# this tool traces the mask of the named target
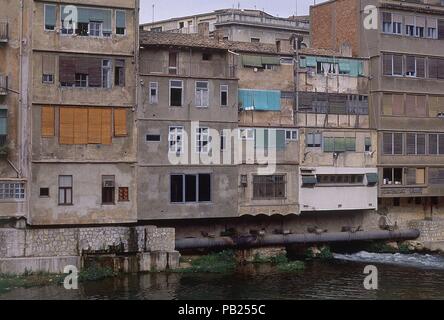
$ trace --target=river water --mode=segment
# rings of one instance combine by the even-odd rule
[[[229,299],[345,299],[444,299],[444,257],[428,255],[378,254],[362,252],[348,255],[338,253],[333,261],[307,261],[305,270],[291,273],[283,273],[268,265],[250,265],[239,269],[233,274],[185,274],[167,273],[132,275],[81,284],[79,290],[69,291],[58,285],[27,289],[19,288],[0,295],[0,299],[78,299],[101,300],[105,299],[186,300],[208,299],[212,300]],[[379,289],[375,291],[365,290],[363,284],[365,276],[362,271],[368,263],[378,267],[379,281]]]

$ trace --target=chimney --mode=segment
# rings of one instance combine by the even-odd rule
[[[205,37],[209,37],[209,22],[202,22],[198,24],[198,34]]]

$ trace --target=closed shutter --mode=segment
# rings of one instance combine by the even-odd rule
[[[438,59],[433,58],[429,58],[428,61],[428,78],[430,78],[434,79],[438,78]]]
[[[406,100],[406,115],[409,116],[416,116],[416,96],[412,95],[407,95]]]
[[[425,17],[416,17],[415,19],[415,23],[417,27],[424,27],[425,29],[426,21]]]
[[[416,183],[416,169],[412,168],[407,168],[405,169],[406,177],[406,181],[407,185],[415,185]]]
[[[426,137],[426,135],[424,134],[417,134],[417,154],[420,155],[425,155]]]
[[[41,133],[42,137],[54,137],[55,133],[55,108],[50,106],[43,106],[41,110]]]
[[[429,154],[432,155],[437,155],[438,153],[438,135],[436,134],[429,134]]]
[[[60,57],[59,60],[59,81],[64,85],[68,86],[72,86],[75,84],[75,80],[76,66],[74,58],[68,57]]]
[[[416,58],[416,69],[417,67],[416,74],[417,72],[416,76],[418,77],[423,78],[425,77],[425,59],[423,58]]]
[[[383,136],[383,152],[385,155],[389,155],[393,154],[393,134],[391,133],[384,133]]]
[[[43,55],[42,58],[42,74],[49,75],[54,75],[55,71],[55,56],[51,55]]]
[[[69,145],[74,144],[74,109],[72,108],[60,108],[60,144],[67,144]]]
[[[383,115],[393,115],[393,111],[392,96],[391,94],[383,94],[383,99],[382,103]]]
[[[101,136],[102,140],[101,143],[105,145],[113,144],[112,143],[112,109],[102,109],[102,117]]]
[[[407,153],[408,155],[412,155],[416,154],[416,134],[410,133],[408,134],[407,135],[406,141]]]
[[[393,55],[393,74],[396,75],[403,75],[403,56],[401,55]]]
[[[439,134],[438,137],[439,155],[444,155],[444,134]]]
[[[88,144],[88,110],[85,108],[75,108],[74,111],[74,144]]]
[[[393,115],[404,115],[404,95],[398,94],[394,94],[393,97],[393,109],[392,111]]]
[[[438,69],[437,72],[437,77],[440,79],[444,79],[444,59],[438,59],[437,68]]]
[[[117,137],[121,137],[126,136],[128,135],[127,128],[127,110],[125,109],[115,109],[114,112],[114,135]]]
[[[100,144],[102,140],[101,137],[102,115],[102,110],[97,108],[89,108],[88,111],[88,143],[91,144]]]
[[[403,134],[401,133],[394,133],[394,143],[393,150],[394,154],[398,155],[402,155],[403,153]]]
[[[382,15],[383,23],[391,23],[392,21],[392,14],[388,12],[383,12]]]
[[[438,20],[438,39],[444,39],[444,20]]]
[[[426,117],[427,113],[426,106],[426,96],[416,96],[416,116],[422,117]]]
[[[393,55],[388,54],[384,54],[383,57],[383,71],[384,75],[392,75],[392,61]]]
[[[101,87],[102,85],[102,59],[96,58],[87,58],[89,59],[84,59],[88,66],[87,74],[89,75],[89,86],[92,87]]]
[[[423,168],[420,168],[416,169],[416,183],[417,185],[421,185],[425,184],[425,169]]]

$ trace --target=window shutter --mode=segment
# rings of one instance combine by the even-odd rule
[[[417,134],[417,154],[420,155],[425,155],[425,149],[426,141],[425,143],[426,138],[425,134]]]
[[[334,138],[324,137],[324,152],[333,152],[335,151],[334,142]]]
[[[281,150],[285,149],[286,145],[286,143],[285,130],[276,130],[276,149]]]
[[[444,134],[439,134],[438,137],[438,149],[440,150],[438,150],[440,155],[444,155]]]
[[[100,144],[102,140],[101,137],[102,115],[102,110],[97,108],[89,108],[88,111],[88,143],[91,144]]]
[[[382,109],[383,107],[383,115],[393,115],[393,110],[392,95],[390,94],[383,94]]]
[[[54,75],[55,71],[55,56],[49,55],[43,55],[42,58],[42,74],[47,74]]]
[[[74,109],[70,108],[60,108],[60,144],[65,144],[69,145],[74,144]]]
[[[306,143],[307,147],[309,145],[313,145],[314,143],[314,134],[312,133],[307,133],[306,136]]]
[[[438,39],[444,39],[444,20],[438,20]]]
[[[426,23],[426,21],[425,17],[421,17],[417,16],[415,19],[415,23],[417,27],[425,27]]]
[[[112,109],[102,109],[102,117],[101,132],[101,136],[102,140],[101,143],[105,145],[109,145],[112,144]]]
[[[394,154],[398,155],[402,155],[403,153],[403,134],[401,133],[394,133],[394,143],[393,150]]]
[[[438,153],[438,135],[436,134],[429,134],[429,154],[433,155],[437,155]]]
[[[444,59],[438,59],[437,66],[437,77],[440,79],[444,79]]]
[[[392,75],[392,61],[393,55],[387,54],[383,54],[383,71],[384,75]]]
[[[416,169],[412,168],[407,168],[405,169],[406,175],[406,179],[407,185],[415,185],[416,183]]]
[[[345,138],[334,138],[334,151],[337,152],[345,152],[346,150],[346,143]]]
[[[400,94],[394,94],[393,97],[393,115],[404,115],[404,96]]]
[[[76,64],[75,63],[74,59],[70,57],[60,57],[59,60],[59,80],[60,82],[65,84],[66,85],[74,85],[75,81]]]
[[[393,55],[393,74],[398,75],[403,75],[403,56],[401,55]]]
[[[88,69],[87,73],[89,76],[89,86],[94,87],[101,87],[102,85],[102,59],[96,58],[88,58],[88,60],[84,62],[88,65]]]
[[[125,109],[115,109],[114,112],[114,135],[117,137],[123,137],[128,135],[127,128],[127,110]]]
[[[428,61],[428,78],[432,78],[434,79],[438,78],[438,59],[433,58],[429,58]]]
[[[407,146],[407,153],[408,155],[412,155],[416,154],[416,134],[412,133],[408,133],[410,134],[407,134],[406,142]]]
[[[422,78],[426,77],[425,76],[425,59],[423,58],[416,58],[416,76]]]
[[[388,12],[383,12],[382,17],[383,19],[383,23],[391,23],[392,21],[392,14]]]
[[[356,151],[356,138],[349,137],[347,138],[346,139],[346,151]]]
[[[416,72],[415,61],[415,57],[413,56],[406,56],[406,72],[414,73]]]
[[[416,169],[416,184],[420,185],[425,184],[425,169],[423,168],[419,168],[421,169]]]
[[[406,100],[406,115],[409,116],[416,116],[416,96],[412,95],[407,95]]]
[[[393,134],[389,133],[384,133],[383,136],[383,152],[385,155],[389,155],[393,154],[392,142]]]
[[[421,117],[425,117],[426,115],[426,96],[416,96],[416,115]]]
[[[88,144],[88,110],[85,108],[75,108],[74,111],[74,144]]]
[[[55,133],[55,108],[50,106],[43,106],[41,110],[41,131],[42,137],[54,137]]]

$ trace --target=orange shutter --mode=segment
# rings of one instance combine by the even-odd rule
[[[102,110],[97,108],[89,108],[88,111],[88,143],[91,144],[100,144],[101,142],[101,132],[102,114]]]
[[[55,108],[50,106],[43,106],[41,110],[41,133],[42,137],[53,137],[55,134]]]
[[[88,144],[88,110],[85,108],[78,108],[74,109],[74,144]]]
[[[127,111],[124,109],[115,109],[114,112],[114,135],[117,137],[122,137],[127,136],[128,132],[127,131]]]
[[[101,143],[107,145],[112,144],[112,109],[102,109],[102,116],[101,135]]]
[[[74,109],[70,108],[60,108],[60,144],[74,144]]]

